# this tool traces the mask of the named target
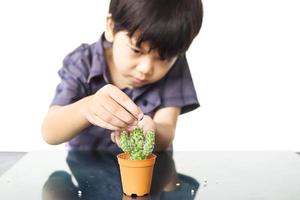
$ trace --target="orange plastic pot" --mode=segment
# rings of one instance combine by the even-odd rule
[[[122,184],[122,188],[124,193],[129,196],[133,195],[142,196],[150,193],[152,179],[153,169],[155,163],[156,157],[156,155],[152,154],[148,156],[146,160],[133,160],[129,159],[129,155],[126,153],[122,153],[117,155],[118,161],[120,167],[120,171]]]

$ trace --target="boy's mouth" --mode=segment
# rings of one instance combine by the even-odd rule
[[[132,76],[132,78],[133,82],[138,84],[142,84],[146,82],[146,80],[142,80],[138,78]]]

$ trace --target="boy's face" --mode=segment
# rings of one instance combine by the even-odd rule
[[[136,34],[131,38],[128,36],[126,31],[120,31],[115,33],[113,37],[113,45],[111,51],[108,55],[108,63],[112,78],[113,81],[118,87],[123,88],[127,87],[132,88],[136,88],[152,83],[156,82],[163,78],[171,68],[178,57],[174,57],[170,59],[162,60],[156,50],[149,51],[149,43],[142,43],[141,48],[136,47]]]

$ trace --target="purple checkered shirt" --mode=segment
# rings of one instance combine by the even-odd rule
[[[55,95],[51,105],[58,105],[62,106],[70,104],[95,93],[106,84],[112,84],[108,69],[106,63],[104,51],[105,48],[111,48],[111,44],[104,39],[103,33],[99,41],[90,45],[83,44],[66,56],[63,62],[63,66],[58,73],[62,81],[57,86]],[[173,106],[181,107],[181,114],[191,111],[199,107],[199,104],[190,72],[185,55],[181,55],[176,61],[169,72],[162,79],[155,83],[144,86],[140,88],[128,88],[122,89],[141,109],[147,115],[153,116],[157,109]],[[68,143],[71,149],[90,150],[110,150],[114,151],[118,149],[117,145],[112,142],[110,138],[111,130],[92,125],[83,130]]]

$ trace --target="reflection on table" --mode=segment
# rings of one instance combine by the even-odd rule
[[[149,195],[141,197],[131,197],[123,194],[118,164],[116,158],[116,153],[106,152],[71,151],[69,150],[66,161],[72,173],[72,175],[65,171],[54,171],[49,177],[44,185],[42,194],[43,200],[59,200],[90,199],[129,200],[133,199],[144,200],[193,200],[200,185],[194,178],[176,172],[175,164],[173,159],[172,152],[164,152],[157,154],[157,158],[153,173],[153,177],[151,191]]]

